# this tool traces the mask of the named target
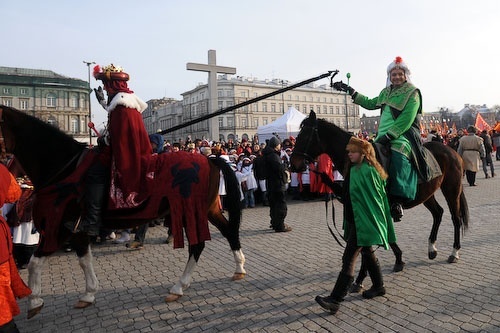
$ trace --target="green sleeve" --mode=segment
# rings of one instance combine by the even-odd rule
[[[381,108],[375,104],[377,104],[378,97],[377,97],[370,99],[367,97],[357,92],[354,98],[354,103],[359,105],[368,110],[373,110]]]
[[[387,132],[391,137],[395,139],[399,137],[404,133],[409,130],[413,123],[418,112],[420,105],[420,99],[419,95],[416,90],[409,99],[406,105],[396,120],[395,120],[393,125],[389,128]]]

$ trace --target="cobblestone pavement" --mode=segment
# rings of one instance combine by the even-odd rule
[[[387,295],[366,301],[358,294],[348,295],[335,317],[327,313],[314,302],[315,295],[326,295],[331,291],[340,267],[342,250],[332,238],[326,226],[325,205],[322,201],[290,201],[287,222],[294,230],[288,233],[273,233],[269,228],[268,207],[260,207],[244,210],[241,237],[248,273],[244,281],[230,282],[234,267],[233,258],[227,242],[215,228],[211,229],[213,238],[207,245],[194,275],[191,286],[178,302],[166,304],[164,298],[183,270],[187,256],[187,249],[173,250],[171,245],[164,244],[166,230],[162,227],[149,228],[144,250],[128,251],[124,245],[107,244],[93,247],[96,271],[101,286],[95,304],[84,310],[72,308],[84,290],[83,274],[75,254],[60,252],[52,256],[43,271],[42,288],[45,306],[41,314],[26,321],[27,299],[19,300],[22,314],[15,318],[21,332],[323,332],[500,332],[500,262],[499,255],[500,233],[499,210],[500,176],[485,180],[482,172],[478,172],[478,187],[470,187],[463,182],[470,209],[470,226],[462,239],[461,259],[458,263],[449,265],[446,261],[452,250],[453,232],[450,216],[447,207],[438,237],[438,256],[434,261],[427,258],[427,241],[431,227],[431,215],[422,205],[406,212],[402,222],[395,225],[406,264],[404,272],[392,273],[394,258],[390,251],[376,250],[384,275]],[[341,220],[341,205],[335,201],[337,221]],[[444,200],[439,192],[436,199],[446,208]],[[22,270],[22,276],[27,282],[27,270]],[[495,162],[496,168],[500,175],[500,162]],[[369,278],[364,283],[370,285]]]

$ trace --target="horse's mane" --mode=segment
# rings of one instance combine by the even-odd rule
[[[15,132],[16,145],[37,145],[46,144],[55,148],[59,146],[63,146],[67,149],[69,144],[70,148],[77,147],[81,149],[84,145],[78,142],[73,138],[59,129],[37,118],[20,111],[13,108],[2,106],[3,112],[3,116],[9,122],[8,126]]]
[[[79,142],[59,129],[37,118],[10,107],[0,106],[2,113],[2,127],[8,152],[13,153],[34,183],[38,184],[43,183],[57,173],[71,161],[75,159],[85,148],[85,144]]]

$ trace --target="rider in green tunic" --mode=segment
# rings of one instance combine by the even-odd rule
[[[384,145],[390,145],[391,151],[388,187],[389,199],[391,203],[391,213],[395,222],[399,221],[403,215],[402,204],[413,200],[416,194],[419,171],[415,166],[419,164],[419,157],[413,157],[421,148],[419,129],[419,115],[422,109],[422,100],[420,91],[410,82],[410,72],[407,66],[400,57],[396,58],[387,68],[387,85],[377,97],[371,99],[357,92],[351,87],[341,82],[334,83],[334,89],[345,91],[352,96],[355,103],[369,110],[381,109],[380,123],[375,141]],[[426,175],[420,178],[427,179]]]

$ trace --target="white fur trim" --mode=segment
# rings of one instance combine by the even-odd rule
[[[107,108],[107,112],[112,112],[118,105],[122,105],[128,108],[132,108],[137,109],[140,114],[146,109],[148,105],[143,101],[135,94],[125,93],[122,92],[115,95],[115,96],[109,104]]]

